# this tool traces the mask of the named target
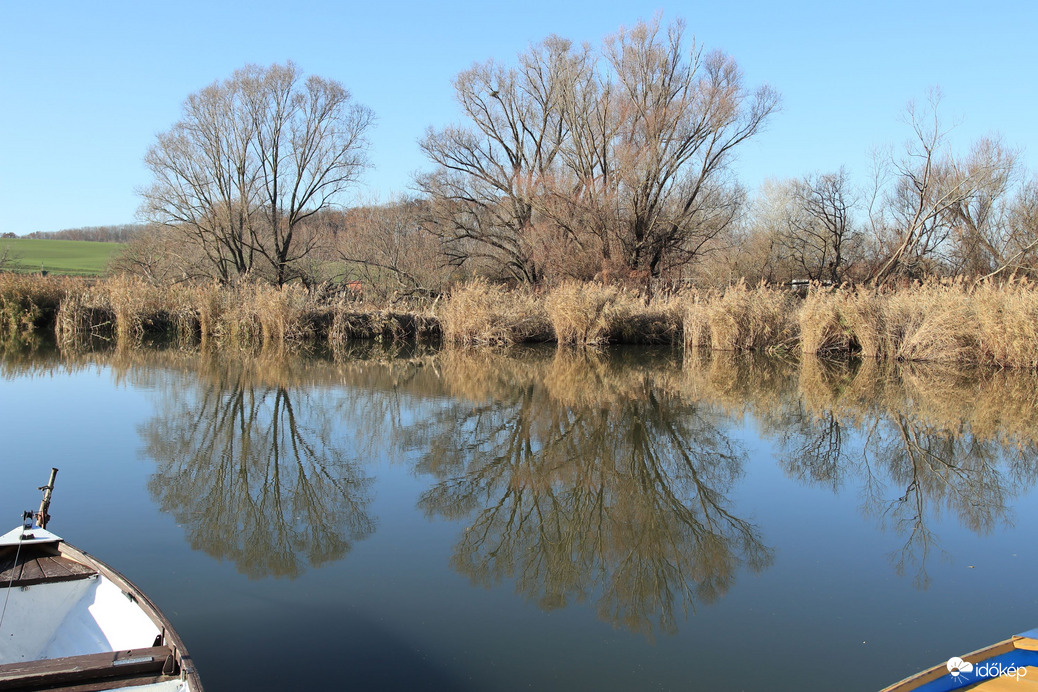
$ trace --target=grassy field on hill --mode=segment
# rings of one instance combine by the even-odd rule
[[[111,257],[125,249],[126,244],[80,241],[18,238],[0,240],[0,255],[6,249],[8,253],[8,262],[7,269],[19,272],[38,272],[44,270],[51,274],[65,275],[94,276],[103,274]]]

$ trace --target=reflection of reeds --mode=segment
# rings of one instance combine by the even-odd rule
[[[785,359],[752,354],[743,354],[691,350],[686,353],[682,386],[685,396],[691,400],[706,402],[719,407],[732,415],[739,416],[748,411],[765,414],[780,410],[795,394],[792,375],[795,371],[795,363]]]
[[[438,367],[448,392],[453,396],[476,402],[511,399],[518,392],[542,392],[553,405],[606,409],[630,401],[644,399],[650,391],[659,394],[681,391],[683,377],[680,359],[673,359],[669,350],[631,360],[622,360],[602,352],[564,349],[522,348],[501,351],[485,349],[447,350],[436,355],[432,362]]]
[[[1038,444],[1038,374],[1016,370],[995,370],[967,366],[886,362],[865,359],[859,365],[849,364],[837,365],[821,359],[805,356],[800,368],[798,388],[806,410],[818,416],[830,411],[848,424],[859,425],[864,421],[881,417],[908,420],[929,430],[957,438],[968,432],[975,440],[992,441],[1021,448]]]

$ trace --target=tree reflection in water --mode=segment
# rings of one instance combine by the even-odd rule
[[[835,489],[851,478],[862,486],[863,510],[903,537],[903,542],[890,556],[898,575],[912,572],[916,585],[923,589],[930,585],[926,565],[932,552],[943,552],[930,525],[945,512],[952,514],[963,527],[982,535],[1011,521],[1010,502],[1021,491],[1033,487],[1038,477],[1038,429],[1035,406],[1019,406],[1033,397],[1032,374],[965,371],[945,367],[865,361],[859,365],[831,363],[805,357],[799,372],[799,396],[780,407],[757,410],[768,423],[765,427],[781,438],[781,463],[791,478]],[[859,442],[854,449],[845,444],[850,431]]]
[[[435,416],[412,430],[412,444],[423,451],[419,468],[440,480],[419,499],[425,512],[450,518],[473,517],[455,548],[451,565],[484,586],[514,577],[518,592],[549,610],[571,602],[594,599],[600,618],[643,634],[677,631],[676,614],[722,596],[733,584],[741,566],[761,571],[773,558],[755,526],[731,513],[726,496],[743,471],[744,455],[726,433],[725,421],[707,408],[692,403],[646,368],[622,367],[596,355],[559,351],[552,360],[526,360],[486,354],[452,353],[443,355],[444,378],[457,396]],[[672,366],[664,372],[678,385],[681,370]]]
[[[262,370],[271,363],[262,359],[248,362],[211,359],[204,361],[200,377],[189,376],[168,389],[155,417],[140,429],[147,453],[158,465],[147,486],[157,503],[186,528],[192,547],[220,559],[230,559],[248,577],[296,577],[306,568],[341,559],[360,540],[372,533],[375,524],[368,514],[370,480],[342,442],[334,407],[321,399],[321,389],[287,386],[277,383],[286,379]]]
[[[434,481],[418,502],[425,513],[468,521],[451,557],[454,567],[481,585],[513,578],[520,593],[549,609],[574,601],[594,601],[603,619],[645,633],[674,631],[680,614],[727,592],[742,567],[764,569],[772,559],[759,530],[736,512],[728,497],[744,471],[745,455],[728,433],[742,415],[752,415],[759,435],[774,441],[780,465],[794,481],[859,497],[863,513],[894,534],[893,566],[926,587],[928,561],[941,552],[938,534],[942,515],[981,535],[1012,521],[1013,500],[1038,482],[1038,373],[963,369],[871,361],[832,363],[805,356],[801,361],[691,353],[682,361],[663,351],[620,349],[605,355],[525,350],[523,356],[494,352],[344,355],[333,363],[286,358],[235,363],[197,353],[140,351],[70,354],[48,365],[17,350],[1,351],[0,376],[12,377],[105,364],[118,380],[149,387],[169,380],[154,373],[183,372],[183,381],[165,389],[155,419],[141,429],[149,455],[159,462],[150,491],[186,528],[193,544],[253,575],[298,575],[305,567],[337,559],[374,529],[368,513],[370,480],[353,460],[365,452],[385,456],[418,453],[418,468]]]

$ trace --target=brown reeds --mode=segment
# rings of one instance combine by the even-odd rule
[[[771,288],[763,284],[751,289],[743,281],[724,290],[692,295],[687,301],[684,324],[685,344],[690,348],[707,346],[715,350],[779,352],[795,350],[798,342],[799,330],[795,316],[796,298],[791,292],[781,289]]]
[[[264,345],[303,341],[314,334],[314,315],[320,311],[312,297],[303,287],[295,285],[277,287],[266,284],[247,284],[240,289],[242,299],[231,315],[238,318],[233,321],[242,327],[237,337],[240,343],[250,343],[257,339]]]
[[[382,342],[394,342],[410,340],[434,341],[440,338],[440,327],[439,320],[429,312],[413,313],[398,312],[367,306],[358,306],[347,302],[336,304],[332,311],[330,324],[328,328],[328,344],[335,352],[344,349],[346,345],[358,340]]]
[[[649,300],[635,292],[599,284],[565,283],[543,294],[530,289],[509,289],[480,280],[456,287],[444,302],[401,310],[353,301],[327,302],[300,286],[197,284],[159,287],[128,276],[97,280],[0,273],[0,337],[54,331],[63,344],[100,337],[128,345],[164,341],[256,348],[275,343],[325,342],[334,349],[357,339],[388,341],[421,339],[465,346],[550,341],[578,345],[613,343],[669,343],[681,338],[685,347],[729,351],[796,352],[833,356],[850,355],[888,360],[970,364],[1038,369],[1038,287],[1025,281],[994,282],[932,281],[896,289],[813,287],[803,300],[784,288],[738,284],[723,291],[695,292],[673,298]]]
[[[69,291],[60,302],[55,319],[55,334],[59,345],[64,349],[70,349],[87,343],[93,339],[98,338],[110,341],[115,338],[115,315],[110,309],[98,306],[96,298],[87,291]]]
[[[999,285],[987,283],[979,285],[972,293],[973,306],[979,334],[978,345],[983,355],[981,360],[1003,367],[1013,367],[1038,368],[1038,287],[1026,280]]]
[[[37,274],[19,274],[7,272],[0,272],[0,334],[11,336],[30,334],[52,328],[61,301],[68,292],[79,290],[84,284],[82,280],[59,277],[47,277]]]
[[[812,289],[798,311],[802,351],[813,354],[857,353],[861,356],[893,360],[967,364],[979,363],[1003,367],[1038,368],[1038,289],[1025,281],[1000,284],[984,282],[978,284],[956,281],[930,281],[896,290],[846,289]]]
[[[615,287],[594,283],[567,281],[552,289],[545,298],[545,308],[554,331],[556,341],[560,344],[595,345],[604,343],[608,339],[612,314],[621,291]]]
[[[674,295],[656,296],[648,301],[640,294],[622,290],[609,312],[609,341],[613,343],[642,344],[681,344],[686,305],[683,297]]]
[[[446,343],[457,346],[504,345],[528,341],[549,341],[552,334],[549,319],[542,300],[529,291],[521,290],[508,291],[503,287],[491,284],[483,280],[476,280],[456,288],[443,304],[439,314],[443,338]]]

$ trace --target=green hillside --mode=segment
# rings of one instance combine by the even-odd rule
[[[103,274],[111,257],[123,250],[127,245],[118,243],[17,238],[0,240],[0,257],[7,249],[8,259],[5,269],[13,271],[38,272],[44,270],[51,274],[92,276]]]

